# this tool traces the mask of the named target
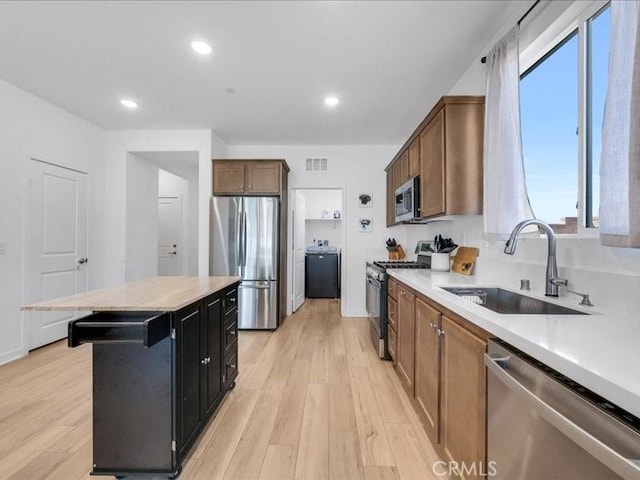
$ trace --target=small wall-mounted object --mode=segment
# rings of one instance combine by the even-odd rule
[[[370,218],[360,218],[358,221],[358,232],[363,233],[369,233],[373,231],[373,220]]]
[[[337,210],[335,212],[334,210],[333,217],[335,219],[341,219],[341,211]]]
[[[367,208],[371,208],[373,205],[373,195],[370,193],[360,193],[358,197],[358,206],[360,207]]]

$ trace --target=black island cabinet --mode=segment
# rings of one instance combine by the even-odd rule
[[[183,461],[227,392],[234,387],[237,374],[237,350],[238,286],[237,282],[175,311],[130,311],[98,312],[69,323],[68,343],[72,347],[85,343],[93,343],[93,475],[111,475],[120,478],[137,475],[154,475],[174,478],[179,475]]]

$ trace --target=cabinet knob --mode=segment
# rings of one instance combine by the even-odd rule
[[[244,187],[244,185],[240,185],[240,187],[238,188],[243,189]]]
[[[236,369],[236,364],[232,364],[229,366],[233,369]]]
[[[236,331],[235,330],[231,330],[230,333],[232,335],[236,335]]]
[[[252,187],[250,184],[248,188],[251,189],[252,189]]]
[[[205,365],[207,364],[206,359],[207,358],[203,358],[201,361],[201,364]]]

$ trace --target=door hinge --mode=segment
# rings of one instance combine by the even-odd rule
[[[176,332],[175,328],[173,329],[171,329],[171,337],[174,341],[176,338]]]
[[[176,442],[174,439],[171,443],[171,449],[174,453],[176,450]]]

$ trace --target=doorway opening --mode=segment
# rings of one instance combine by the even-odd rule
[[[127,165],[126,214],[126,250],[125,273],[126,281],[132,281],[151,276],[197,276],[198,269],[198,151],[157,152],[146,151],[144,152],[128,152]]]
[[[340,298],[342,290],[342,278],[343,248],[345,240],[343,198],[343,190],[339,188],[300,188],[292,190],[292,257],[293,261],[292,272],[292,288],[291,295],[293,312],[299,309],[307,298]]]

